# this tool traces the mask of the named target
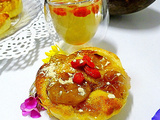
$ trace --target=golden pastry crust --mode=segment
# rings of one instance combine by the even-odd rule
[[[22,11],[23,6],[22,5],[22,0],[0,0],[0,12],[3,13],[8,13],[10,17],[11,18],[15,17],[21,13]]]
[[[47,109],[49,115],[57,118],[61,120],[87,120],[85,119],[94,120],[105,120],[120,112],[120,111],[126,103],[129,92],[130,86],[130,79],[127,74],[124,70],[119,59],[115,54],[100,48],[94,47],[87,47],[73,53],[67,56],[65,55],[56,55],[52,57],[49,63],[42,65],[38,72],[35,83],[36,88],[37,92],[37,95],[41,102],[41,105]],[[78,59],[82,59],[85,55],[89,56],[94,64],[96,69],[100,72],[101,76],[96,78],[87,74],[82,68],[78,69],[73,68],[71,62]],[[73,81],[73,76],[78,72],[82,72],[86,81],[82,84],[78,84]]]
[[[0,13],[0,34],[4,33],[6,30],[10,28],[11,22],[9,15],[5,13]]]
[[[0,0],[0,34],[4,33],[6,31],[10,28],[11,24],[11,20],[10,19],[17,16],[18,15],[22,12],[22,0]]]

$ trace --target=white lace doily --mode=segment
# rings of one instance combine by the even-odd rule
[[[26,27],[22,29],[15,34],[10,37],[9,37],[2,41],[0,41],[0,60],[5,59],[16,58],[27,53],[31,50],[35,48],[35,40],[37,39],[44,38],[49,36],[48,32],[45,26],[45,21],[44,16],[42,10],[37,17]]]

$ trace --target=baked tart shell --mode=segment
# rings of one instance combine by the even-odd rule
[[[91,89],[90,93],[86,98],[85,100],[84,100],[78,104],[74,105],[55,103],[50,99],[48,92],[48,88],[51,83],[51,77],[46,77],[46,71],[45,71],[48,66],[50,66],[50,63],[55,62],[57,58],[61,57],[63,57],[59,59],[63,59],[64,55],[53,56],[53,60],[51,57],[51,61],[47,64],[42,65],[37,74],[36,80],[35,81],[35,85],[37,93],[37,95],[40,100],[40,104],[46,109],[47,109],[49,115],[57,118],[61,120],[97,120],[95,119],[101,120],[105,120],[119,113],[123,107],[126,103],[129,92],[130,86],[130,79],[129,77],[123,68],[121,63],[118,57],[113,53],[103,49],[95,47],[87,47],[79,50],[67,56],[67,58],[64,63],[63,61],[64,66],[68,66],[65,69],[65,70],[74,74],[72,70],[68,69],[71,67],[70,62],[75,59],[80,59],[83,55],[87,55],[91,57],[93,62],[95,62],[95,65],[99,70],[101,74],[101,78],[95,79],[87,75],[84,75],[86,80],[91,87]],[[100,58],[105,58],[105,62],[108,61],[106,66],[102,68],[98,67],[99,63],[94,61],[94,58],[98,59],[103,60]],[[110,82],[104,81],[111,79],[106,75],[110,75],[112,79]],[[56,73],[58,73],[58,70],[56,70]],[[115,90],[112,90],[114,86]],[[104,65],[103,61],[101,63]],[[102,77],[102,76],[106,76],[107,77]],[[57,68],[61,69],[61,67]],[[110,88],[108,87],[110,84]]]

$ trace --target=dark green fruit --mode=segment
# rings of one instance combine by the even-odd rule
[[[141,10],[147,7],[155,1],[156,0],[109,0],[108,6],[109,4],[109,9],[110,15],[120,15],[133,13]]]

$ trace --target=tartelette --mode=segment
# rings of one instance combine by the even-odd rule
[[[49,115],[57,118],[61,120],[105,120],[111,117],[116,114],[118,114],[125,104],[129,93],[130,85],[130,79],[129,77],[123,68],[121,63],[119,59],[115,54],[100,48],[94,47],[86,47],[74,52],[74,53],[67,55],[58,54],[51,57],[50,61],[41,66],[37,73],[35,84],[37,95],[40,101],[40,104],[47,110]]]

